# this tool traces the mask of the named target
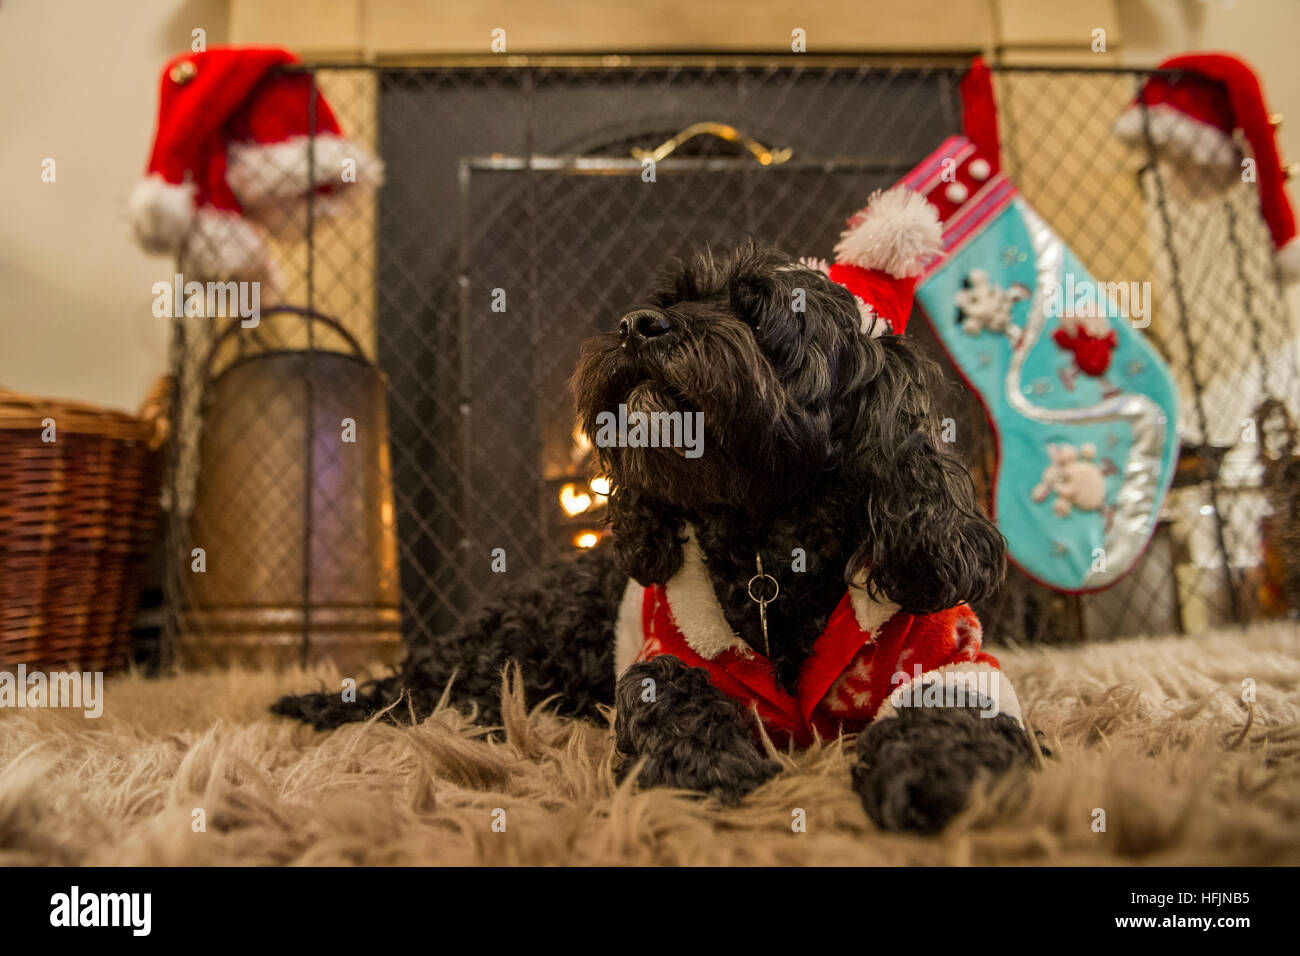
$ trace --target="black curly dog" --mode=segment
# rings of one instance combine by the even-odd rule
[[[639,784],[693,788],[733,802],[779,771],[757,746],[748,717],[699,670],[667,655],[633,665],[614,686],[614,623],[629,576],[644,585],[667,581],[680,566],[687,522],[694,528],[718,600],[734,632],[762,654],[759,609],[745,591],[759,552],[776,568],[798,547],[806,554],[806,571],[782,577],[780,599],[767,607],[771,656],[779,681],[789,690],[847,585],[859,574],[908,613],[930,613],[989,596],[1004,573],[1005,541],[976,505],[972,481],[961,463],[940,450],[931,403],[938,368],[900,336],[869,337],[860,331],[858,309],[849,291],[777,252],[748,243],[722,262],[706,253],[663,276],[644,307],[624,315],[619,329],[585,341],[572,385],[581,424],[593,435],[598,415],[623,403],[641,410],[702,411],[708,430],[703,456],[692,459],[666,448],[609,448],[599,451],[613,486],[609,505],[613,540],[513,584],[456,630],[412,647],[398,674],[363,686],[354,703],[330,692],[283,698],[273,709],[327,729],[364,718],[407,696],[384,717],[399,722],[429,715],[450,681],[452,701],[476,704],[481,720],[498,723],[501,670],[511,660],[519,663],[529,704],[557,694],[561,714],[598,718],[598,705],[616,705],[616,746],[628,767],[640,761]],[[935,832],[963,807],[977,775],[996,775],[1034,761],[1032,745],[1012,717],[980,718],[973,709],[916,706],[873,722],[858,737],[853,783],[872,819],[884,829]],[[655,702],[641,702],[642,679],[656,681]],[[805,310],[791,311],[795,289],[804,289]]]

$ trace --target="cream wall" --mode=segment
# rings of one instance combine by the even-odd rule
[[[151,143],[159,73],[166,58],[190,46],[192,28],[204,28],[209,46],[226,40],[228,5],[224,0],[6,0],[0,4],[0,387],[51,396],[77,398],[133,410],[140,404],[151,382],[166,370],[167,322],[152,315],[152,284],[170,273],[168,260],[145,256],[129,239],[125,210],[130,190],[143,171]],[[42,183],[42,159],[55,159],[56,182]]]
[[[838,0],[714,0],[707,4],[654,0],[620,6],[605,0],[568,0],[578,14],[560,16],[529,0],[2,0],[0,9],[0,387],[134,408],[166,365],[167,325],[151,315],[152,283],[169,275],[169,262],[144,256],[128,239],[125,200],[144,166],[152,133],[158,71],[170,54],[189,48],[193,28],[205,28],[208,42],[285,43],[310,58],[391,58],[438,51],[487,52],[489,26],[507,27],[511,51],[603,49],[624,52],[677,45],[690,50],[788,50],[790,28],[807,29],[810,51],[999,49],[1008,60],[1086,61],[1090,29],[1106,27],[1111,51],[1106,58],[1147,65],[1182,49],[1221,48],[1243,56],[1258,66],[1274,108],[1292,117],[1282,130],[1284,156],[1300,160],[1300,68],[1289,45],[1300,31],[1300,0],[912,0],[861,0],[850,6]],[[41,183],[41,159],[57,160],[57,183]],[[1292,313],[1300,313],[1300,292],[1292,292]]]

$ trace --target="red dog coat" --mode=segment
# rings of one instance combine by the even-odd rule
[[[755,712],[778,747],[792,740],[801,747],[811,743],[815,734],[825,739],[860,730],[877,715],[891,714],[900,697],[911,689],[921,699],[923,685],[937,683],[929,675],[953,673],[1019,721],[1019,706],[1011,685],[999,674],[997,659],[981,650],[982,629],[974,612],[965,604],[935,614],[913,615],[900,612],[896,605],[872,601],[864,589],[851,589],[839,603],[801,668],[794,695],[778,685],[772,664],[733,633],[722,614],[693,538],[684,549],[683,567],[668,583],[642,588],[630,581],[620,616],[616,666],[619,673],[634,661],[644,661],[668,653],[690,667],[704,667],[715,687]]]

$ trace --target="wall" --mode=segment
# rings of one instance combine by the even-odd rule
[[[146,256],[130,241],[126,215],[127,196],[144,169],[151,143],[160,68],[171,55],[190,46],[192,28],[205,28],[209,46],[226,41],[227,4],[221,0],[134,0],[129,4],[87,0],[14,0],[0,4],[0,387],[43,395],[83,399],[134,411],[152,382],[166,370],[167,322],[152,315],[152,283],[170,275],[169,261]],[[56,182],[42,183],[42,159],[55,159]]]

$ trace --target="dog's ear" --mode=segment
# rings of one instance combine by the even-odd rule
[[[911,342],[898,336],[860,337],[858,354],[861,388],[848,433],[845,461],[848,478],[856,484],[856,524],[862,537],[845,573],[851,581],[864,579],[875,599],[888,598],[909,613],[929,613],[989,597],[1000,584],[1005,570],[1006,540],[977,506],[974,485],[966,466],[943,448],[931,399],[945,386],[936,365]]]
[[[609,503],[615,557],[623,571],[643,586],[666,582],[681,566],[685,526],[683,518],[674,510],[637,492],[616,486],[611,492]]]
[[[796,288],[809,285],[806,271],[778,249],[763,246],[752,240],[739,246],[725,271],[727,275],[726,291],[732,311],[756,328],[771,314],[789,315],[794,305]]]

